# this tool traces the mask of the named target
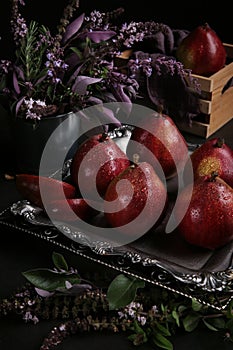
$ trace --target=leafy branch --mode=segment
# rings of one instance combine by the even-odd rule
[[[16,53],[17,58],[21,61],[23,67],[25,67],[25,81],[33,81],[38,75],[43,68],[44,74],[46,73],[46,69],[43,65],[43,56],[46,50],[48,45],[44,41],[44,45],[38,46],[39,36],[41,35],[48,38],[48,30],[43,26],[39,26],[35,21],[31,21],[26,36],[21,40],[21,45],[18,49]]]
[[[55,319],[63,321],[60,326],[53,328],[44,340],[39,350],[46,350],[53,349],[67,337],[82,331],[93,331],[110,330],[114,332],[126,332],[129,340],[136,346],[148,342],[162,349],[173,350],[171,337],[179,331],[192,332],[199,327],[206,327],[211,331],[219,332],[224,339],[233,342],[233,301],[229,304],[226,310],[218,311],[193,299],[185,298],[177,294],[173,294],[167,290],[148,286],[143,281],[121,274],[113,277],[108,287],[97,287],[94,281],[90,282],[80,276],[76,269],[70,268],[62,255],[54,252],[52,256],[54,269],[33,269],[22,273],[27,280],[27,284],[10,299],[5,299],[0,302],[0,315],[5,316],[15,313],[20,314],[24,321],[36,323],[43,319]]]

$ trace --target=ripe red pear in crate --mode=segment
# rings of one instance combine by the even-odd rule
[[[187,69],[191,69],[192,73],[205,76],[209,76],[215,73],[225,66],[226,60],[226,50],[221,40],[214,30],[210,27],[208,23],[199,26],[192,30],[181,42],[177,47],[176,56],[179,61],[183,63],[184,67]]]
[[[175,217],[178,223],[178,230],[181,236],[189,243],[203,248],[212,250],[221,247],[229,242],[233,239],[233,188],[229,186],[226,182],[214,174],[197,178],[192,186],[191,184],[184,187],[180,193],[177,200],[177,205],[174,211]],[[184,213],[182,208],[188,204],[188,210]]]
[[[78,189],[80,189],[83,197],[97,199],[96,193],[103,196],[111,180],[131,164],[126,155],[114,141],[105,133],[92,136],[81,144],[77,150],[72,160],[71,167],[71,175],[72,181]]]
[[[225,49],[227,54],[227,58],[226,63],[223,67],[213,74],[207,77],[207,76],[192,73],[192,75],[200,86],[201,92],[201,97],[199,98],[200,114],[192,120],[192,124],[191,126],[181,121],[178,122],[179,129],[188,133],[200,136],[204,138],[208,138],[233,118],[233,104],[232,106],[233,96],[232,80],[233,74],[233,45],[229,43],[223,43]],[[196,86],[189,86],[193,89]]]

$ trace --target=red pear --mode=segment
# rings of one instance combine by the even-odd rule
[[[130,166],[113,179],[107,189],[105,196],[104,214],[107,221],[111,226],[118,229],[121,233],[133,235],[131,237],[139,237],[136,235],[142,235],[148,231],[152,227],[159,223],[162,216],[166,209],[167,199],[167,191],[164,184],[157,175],[151,165],[146,162],[141,162]],[[123,226],[128,224],[128,226]]]
[[[214,174],[199,178],[194,182],[193,186],[190,184],[184,187],[180,193],[177,200],[177,206],[173,213],[178,220],[178,230],[182,237],[189,243],[207,249],[213,250],[226,244],[233,239],[233,188],[220,178]],[[188,208],[185,214],[183,211],[183,207],[187,205]],[[188,204],[189,199],[191,194],[191,200]]]
[[[76,187],[81,189],[82,195],[83,197],[96,198],[96,191],[101,196],[103,196],[111,180],[131,164],[126,155],[116,143],[107,134],[98,134],[91,137],[79,146],[72,160],[71,167],[71,178]]]
[[[44,205],[41,196],[41,188],[43,188],[43,193],[46,193],[46,204],[56,199],[61,199],[65,196],[67,198],[71,198],[75,197],[76,192],[76,188],[72,185],[66,182],[42,176],[27,174],[17,174],[15,179],[16,183],[16,186],[18,190],[25,199],[29,201],[33,204],[43,209],[44,209]]]
[[[139,154],[141,161],[145,161],[151,164],[155,169],[158,174],[157,166],[155,160],[155,158],[159,162],[166,178],[170,178],[177,174],[183,168],[188,157],[188,151],[187,144],[183,136],[173,121],[169,116],[164,114],[154,113],[153,115],[142,118],[140,124],[133,129],[129,142],[127,148],[126,153],[129,158],[132,159],[134,153]],[[130,141],[136,141],[137,143],[131,143]]]
[[[205,76],[209,76],[215,73],[225,66],[226,60],[226,51],[224,46],[222,42],[214,30],[206,23],[197,27],[188,34],[180,43],[177,48],[176,54],[176,58],[183,64],[186,69],[191,69],[192,73]]]
[[[203,144],[194,150],[190,157],[193,167],[194,179],[201,176],[209,175],[213,172],[217,173],[219,177],[220,177],[232,187],[233,187],[233,151],[230,146],[228,146],[222,138],[211,138],[203,143]]]

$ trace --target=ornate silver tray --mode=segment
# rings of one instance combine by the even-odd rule
[[[164,288],[189,298],[194,298],[200,302],[219,310],[225,309],[233,297],[233,266],[232,261],[233,241],[223,247],[214,251],[209,251],[188,245],[174,234],[164,235],[163,221],[159,227],[150,231],[132,243],[117,247],[111,244],[111,242],[97,239],[93,241],[88,234],[61,222],[55,226],[41,209],[34,206],[25,199],[12,204],[0,214],[0,224],[5,225],[30,234],[75,253],[84,258],[111,268],[123,273],[136,277],[154,285]],[[61,171],[65,178],[69,174],[69,160]],[[128,130],[120,131],[116,138],[121,138],[128,136]],[[51,176],[56,178],[56,173]]]

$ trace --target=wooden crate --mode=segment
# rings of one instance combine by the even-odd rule
[[[230,63],[226,64],[223,68],[211,76],[207,77],[193,74],[194,77],[197,78],[200,84],[202,93],[202,97],[200,100],[200,106],[201,114],[193,122],[191,127],[182,124],[178,125],[180,130],[196,135],[207,138],[233,118],[233,86],[228,89],[222,94],[222,90],[225,85],[233,75],[233,45],[224,43],[226,50],[228,59]]]

